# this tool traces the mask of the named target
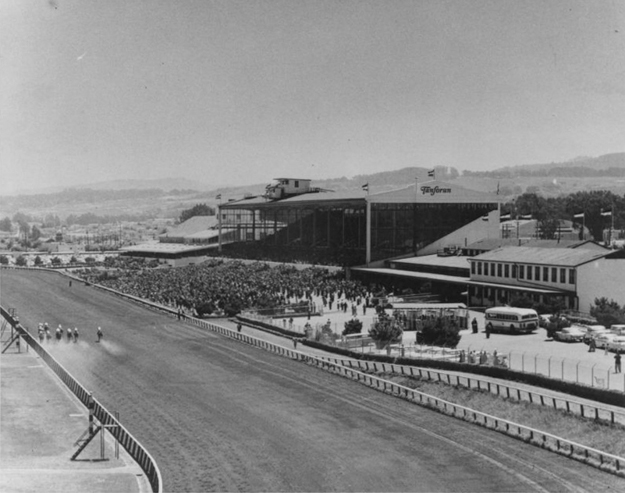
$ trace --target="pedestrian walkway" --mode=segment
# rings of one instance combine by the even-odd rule
[[[33,491],[60,492],[116,492],[141,493],[151,491],[150,485],[140,468],[120,446],[120,459],[115,458],[114,444],[109,434],[105,433],[104,461],[102,460],[100,437],[96,436],[74,462],[69,459],[77,449],[74,445],[88,427],[88,412],[34,352],[25,352],[23,348],[21,353],[8,352],[0,356],[1,407],[0,422],[0,489],[3,493]]]

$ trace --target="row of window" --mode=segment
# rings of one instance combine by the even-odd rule
[[[515,264],[473,261],[471,264],[471,273],[475,275],[525,280],[529,280],[564,284],[568,282],[570,284],[575,284],[575,269],[543,266],[519,265]]]

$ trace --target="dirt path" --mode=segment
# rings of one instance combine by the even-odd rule
[[[23,324],[32,328],[46,320],[53,328],[60,324],[80,328],[80,343],[50,344],[51,353],[111,411],[119,410],[123,424],[151,451],[162,471],[166,491],[603,491],[624,489],[625,481],[507,437],[429,411],[309,367],[203,331],[75,281],[70,289],[65,279],[52,273],[2,270],[1,304],[6,308],[15,307]],[[104,329],[104,341],[96,343],[95,332],[98,325]]]

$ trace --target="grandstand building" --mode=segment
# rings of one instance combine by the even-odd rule
[[[281,178],[269,187],[266,195],[233,200],[219,207],[219,227],[222,232],[233,232],[233,242],[220,246],[225,253],[243,257],[349,266],[364,265],[371,266],[386,259],[406,256],[425,255],[446,248],[459,247],[487,237],[499,238],[499,199],[495,194],[472,191],[453,184],[434,180],[422,183],[416,183],[398,190],[369,194],[365,191],[335,192],[310,188],[310,180]],[[288,187],[289,193],[281,194],[275,190],[281,185]],[[287,197],[275,200],[276,195]]]

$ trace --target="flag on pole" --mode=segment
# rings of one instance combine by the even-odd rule
[[[584,212],[576,214],[573,217],[576,219],[583,219],[585,214],[584,213]]]
[[[601,214],[601,216],[606,217],[610,217],[612,216],[612,212],[611,210],[607,211],[603,211],[602,209]]]
[[[362,185],[362,189],[363,191],[367,191],[368,193],[369,189],[369,184],[367,183]]]
[[[431,169],[433,170],[428,171],[428,177],[435,177],[435,169]]]
[[[221,200],[222,195],[220,194],[219,193],[216,197],[216,200]]]

